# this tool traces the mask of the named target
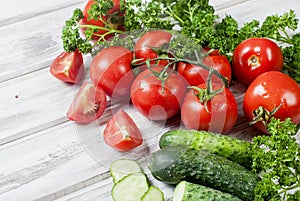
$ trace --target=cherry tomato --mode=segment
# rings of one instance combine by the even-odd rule
[[[156,76],[148,69],[139,74],[134,81],[132,85],[131,92],[131,99],[134,106],[138,111],[148,118],[152,120],[165,120],[174,116],[180,111],[180,105],[185,94],[186,88],[185,82],[182,77],[177,74],[173,72],[167,72],[169,73],[165,81],[161,80]],[[163,68],[157,67],[152,69],[157,72],[161,72]]]
[[[153,47],[157,48],[162,46],[165,44],[169,43],[172,37],[172,33],[162,30],[154,30],[146,33],[139,38],[134,48],[135,56],[136,59],[143,59],[139,62],[143,62],[147,59],[154,59],[158,57],[158,53],[151,49],[151,47]],[[160,60],[158,63],[161,65],[167,65],[169,61],[165,60]],[[156,62],[151,62],[154,63]]]
[[[120,151],[128,151],[142,144],[143,140],[140,130],[130,116],[123,110],[118,110],[107,123],[107,124],[103,133],[104,141],[110,146]]]
[[[83,74],[84,67],[82,54],[77,50],[73,51],[75,52],[63,52],[55,58],[51,65],[50,66],[50,72],[53,76],[62,81],[71,83],[75,83],[81,79]]]
[[[113,6],[108,12],[106,15],[100,16],[103,20],[104,21],[92,19],[89,19],[89,15],[88,12],[90,9],[92,5],[96,3],[94,0],[89,0],[86,5],[83,11],[84,18],[80,20],[80,24],[83,25],[94,25],[99,27],[108,28],[105,24],[106,23],[113,28],[119,30],[124,30],[123,19],[124,13],[120,11],[120,0],[113,0]],[[100,37],[108,32],[107,30],[103,30],[99,29],[93,33],[92,38],[93,40],[98,41]],[[113,34],[109,34],[104,37],[104,39],[107,39],[113,36]],[[87,28],[82,28],[83,33],[86,29]]]
[[[90,66],[90,76],[93,83],[97,86],[105,91],[107,95],[115,97],[128,96],[130,93],[131,84],[135,77],[131,68],[131,63],[133,59],[133,53],[129,49],[119,46],[112,46],[102,50],[94,57],[92,62]]]
[[[89,123],[99,118],[104,113],[106,106],[106,101],[107,103],[105,92],[100,88],[96,88],[93,84],[88,82],[84,82],[83,85],[82,85],[74,98],[72,103],[67,113],[67,118],[78,123]]]
[[[283,67],[283,55],[281,49],[277,45],[277,44],[270,40],[265,38],[251,38],[244,41],[237,46],[233,54],[232,63],[233,71],[235,76],[238,81],[247,86],[259,75],[265,72],[270,71],[281,71]]]
[[[213,96],[213,98],[206,101],[201,102],[198,96],[199,94],[198,90],[193,89],[188,92],[184,99],[182,103],[181,112],[181,119],[185,127],[189,129],[202,130],[218,133],[226,134],[232,129],[236,122],[238,113],[238,109],[235,97],[234,96],[229,89],[225,87],[221,92]],[[213,84],[212,87],[213,90],[217,90],[222,88],[222,85],[218,84]],[[206,90],[207,86],[206,84],[201,84],[197,87],[201,90]]]
[[[203,83],[206,83],[208,77],[209,71],[200,66],[194,65],[189,63],[179,62],[178,66],[178,70],[179,74],[183,76],[191,86],[197,86]],[[231,67],[229,62],[225,56],[217,55],[211,55],[213,56],[208,56],[203,59],[203,64],[215,70],[216,70],[223,76],[228,79],[228,84],[231,80]],[[212,82],[222,84],[222,80],[215,75],[213,75],[212,78]]]
[[[283,120],[289,117],[296,124],[300,124],[300,86],[291,78],[285,74],[277,71],[271,71],[262,74],[255,79],[249,86],[245,93],[243,105],[243,110],[246,118],[249,122],[252,121],[255,116],[267,123],[270,116]],[[252,125],[257,129],[265,133],[268,133],[266,128],[263,122],[260,121]],[[269,113],[277,109],[278,109],[273,115]]]

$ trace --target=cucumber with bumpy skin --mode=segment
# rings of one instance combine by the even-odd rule
[[[205,131],[187,130],[172,130],[163,134],[160,139],[159,144],[161,148],[173,146],[181,146],[198,150],[206,150],[210,152],[224,157],[235,162],[240,164],[248,169],[251,169],[252,164],[251,143],[247,141],[232,137],[210,132]]]
[[[112,197],[114,201],[140,201],[145,192],[147,192],[149,188],[149,185],[148,180],[145,174],[143,173],[131,173],[126,176],[113,186],[112,191]]]
[[[157,179],[170,184],[177,184],[181,181],[185,180],[194,183],[203,185],[225,192],[235,195],[245,201],[251,201],[254,197],[254,189],[259,180],[258,176],[253,173],[244,167],[236,163],[225,158],[206,151],[190,149],[182,147],[167,147],[153,153],[150,161],[149,168],[153,176]]]
[[[228,193],[225,193],[205,186],[188,182],[184,181],[181,181],[176,187],[173,194],[173,200],[171,201],[242,201],[241,199]]]

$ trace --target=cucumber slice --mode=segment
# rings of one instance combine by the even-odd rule
[[[126,176],[112,187],[112,196],[114,201],[140,201],[145,192],[149,189],[148,179],[144,173],[131,173]]]
[[[141,168],[137,162],[129,159],[118,159],[112,163],[110,168],[110,172],[113,178],[113,182],[116,183],[129,174],[134,173],[142,172],[142,170]]]
[[[164,195],[162,191],[158,188],[154,186],[150,186],[147,192],[142,196],[141,201],[164,201]]]

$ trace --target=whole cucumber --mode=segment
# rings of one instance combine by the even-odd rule
[[[171,201],[242,201],[241,199],[228,193],[226,193],[201,185],[192,183],[185,181],[181,181],[176,187],[173,194],[173,200]]]
[[[173,146],[181,146],[198,150],[206,150],[210,152],[224,157],[235,162],[240,164],[248,169],[251,169],[252,164],[251,143],[247,141],[232,137],[214,133],[205,131],[187,130],[172,130],[163,134],[160,138],[159,145],[161,148]]]
[[[150,161],[149,168],[153,176],[157,179],[170,184],[177,184],[181,181],[185,180],[191,182],[207,186],[215,189],[232,194],[246,201],[251,201],[254,197],[254,189],[259,180],[258,176],[253,173],[249,170],[238,164],[225,158],[206,151],[190,149],[182,147],[167,147],[153,153]]]

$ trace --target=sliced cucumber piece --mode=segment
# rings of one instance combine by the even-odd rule
[[[146,193],[149,188],[149,185],[148,180],[145,174],[143,173],[131,173],[126,176],[113,186],[112,191],[112,196],[114,201],[140,201],[142,196]]]
[[[147,192],[142,196],[141,201],[164,201],[164,195],[162,191],[158,188],[154,186],[150,186]]]
[[[118,159],[112,163],[110,168],[110,172],[113,178],[113,182],[116,183],[129,174],[134,173],[142,172],[142,170],[141,168],[137,162],[129,159]]]

